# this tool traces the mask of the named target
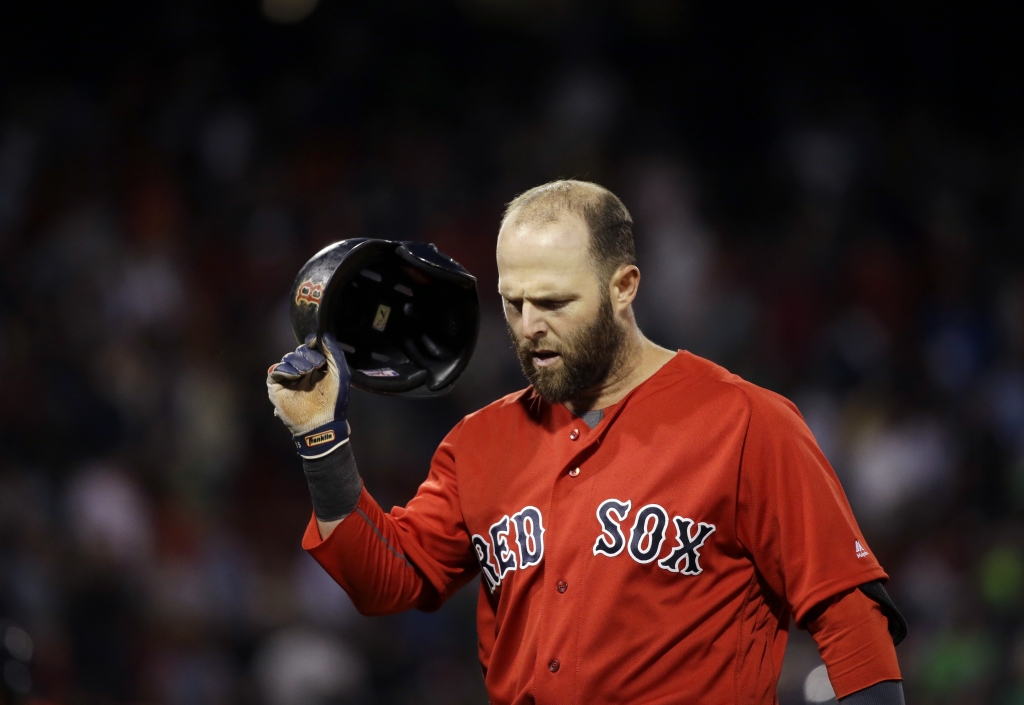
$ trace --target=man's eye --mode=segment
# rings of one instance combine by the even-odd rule
[[[506,306],[510,307],[521,314],[522,311],[523,304],[522,300],[507,300],[506,298],[505,302]]]

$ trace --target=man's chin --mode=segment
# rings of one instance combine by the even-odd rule
[[[532,370],[533,374],[528,376],[535,390],[542,399],[551,403],[560,403],[570,400],[560,373],[564,363],[560,362],[554,367],[540,368],[534,367]]]
[[[530,367],[532,374],[530,376],[531,380],[538,380],[542,382],[554,383],[565,374],[565,362],[559,358],[556,362],[543,366],[539,366],[531,363]]]

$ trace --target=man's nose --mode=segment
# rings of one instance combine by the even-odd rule
[[[528,302],[524,302],[523,307],[521,320],[523,337],[527,339],[534,340],[542,336],[546,331],[546,324],[540,311]]]

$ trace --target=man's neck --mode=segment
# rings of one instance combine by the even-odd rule
[[[602,385],[577,399],[564,403],[568,409],[578,415],[591,410],[606,408],[622,400],[634,389],[652,376],[675,356],[675,352],[661,347],[647,339],[637,330],[633,339],[627,343],[628,347],[611,373]]]

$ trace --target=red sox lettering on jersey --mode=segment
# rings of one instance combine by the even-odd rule
[[[527,568],[539,564],[543,556],[543,520],[540,510],[529,505],[511,516],[511,520],[507,514],[491,526],[489,531],[490,541],[479,535],[473,535],[471,541],[485,581],[491,592],[495,590],[508,571]],[[515,526],[515,545],[518,550],[510,548],[508,536]]]
[[[528,568],[539,564],[543,556],[543,516],[537,507],[526,507],[511,516],[506,515],[490,527],[489,540],[478,534],[473,535],[472,544],[485,582],[491,592],[496,590],[509,571]],[[620,524],[628,518],[632,502],[608,498],[599,505],[596,513],[600,532],[593,546],[593,555],[618,556],[628,544],[628,555],[639,564],[650,563],[658,556],[665,541],[668,518],[667,510],[656,504],[647,505],[639,511],[627,538]],[[657,565],[663,569],[686,575],[700,575],[699,550],[715,529],[714,525],[700,522],[696,526],[692,519],[676,516],[674,520],[676,546]],[[515,545],[511,548],[508,537],[515,527]]]
[[[435,609],[462,586],[480,574],[477,615],[480,658],[492,704],[666,702],[771,704],[792,617],[799,621],[822,600],[885,575],[867,546],[836,478],[795,408],[785,399],[746,382],[704,359],[682,352],[620,402],[605,410],[604,419],[592,430],[563,406],[548,404],[530,390],[507,397],[462,420],[438,447],[427,479],[409,504],[384,513],[365,489],[356,510],[324,541],[312,521],[302,543],[367,614],[385,614],[411,608]]]

